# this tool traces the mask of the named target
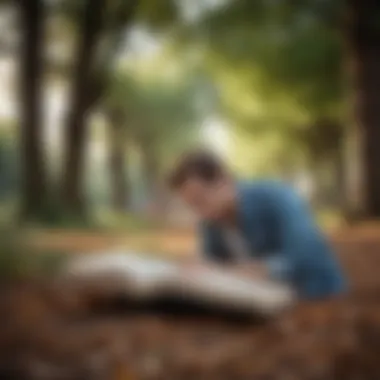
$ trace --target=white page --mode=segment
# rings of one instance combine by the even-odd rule
[[[155,258],[134,252],[119,250],[89,254],[74,258],[69,264],[68,271],[71,275],[82,277],[98,275],[103,276],[107,274],[118,278],[120,285],[119,291],[124,289],[127,295],[133,292],[136,297],[153,297],[168,291],[182,297],[186,297],[198,300],[210,305],[223,306],[253,313],[273,314],[291,305],[294,301],[295,297],[290,287],[263,280],[244,278],[228,270],[206,265],[195,270],[189,270],[178,262]]]

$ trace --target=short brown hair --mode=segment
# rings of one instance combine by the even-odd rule
[[[191,178],[196,178],[206,182],[212,182],[218,180],[226,174],[225,168],[223,162],[215,155],[212,152],[204,150],[198,150],[185,153],[179,160],[179,161],[168,177],[168,181],[170,188],[177,189],[183,185],[185,181]]]

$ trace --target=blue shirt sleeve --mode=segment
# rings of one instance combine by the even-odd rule
[[[285,279],[293,283],[301,297],[310,299],[329,297],[345,291],[345,283],[341,269],[329,245],[316,224],[305,202],[296,192],[284,186],[276,189],[271,198],[271,208],[279,231],[280,251],[267,264],[274,277]]]
[[[264,259],[264,262],[269,271],[271,277],[277,280],[284,281],[284,282],[288,281],[291,277],[292,272],[292,268],[291,263],[289,259],[283,255],[279,254],[274,254]]]

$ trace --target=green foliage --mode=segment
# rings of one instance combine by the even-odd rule
[[[118,214],[108,209],[102,209],[97,213],[96,217],[100,226],[104,229],[113,231],[118,230],[127,230],[130,232],[139,232],[157,229],[160,225],[159,223],[154,221],[150,218],[140,215],[122,212]]]
[[[19,164],[16,150],[15,141],[7,133],[2,133],[0,136],[0,197],[4,198],[10,196],[18,191],[19,187],[19,169],[18,164]]]
[[[336,105],[342,94],[342,51],[339,34],[336,30],[336,26],[328,24],[321,16],[327,12],[334,13],[335,9],[326,9],[321,6],[317,7],[317,1],[299,2],[253,2],[238,0],[229,3],[223,10],[209,16],[204,22],[207,26],[208,41],[212,51],[218,54],[219,59],[223,60],[228,64],[237,67],[253,68],[258,74],[255,82],[247,81],[247,89],[263,95],[265,99],[275,98],[278,92],[285,92],[299,103],[299,107],[303,107],[312,114],[319,113],[328,109],[332,102]],[[254,85],[250,90],[249,84]]]
[[[43,276],[54,276],[61,268],[65,261],[65,256],[57,252],[41,252],[31,248],[27,242],[29,238],[28,234],[20,230],[2,229],[0,232],[0,279],[4,281],[28,277]]]
[[[113,81],[109,96],[105,104],[106,111],[117,115],[120,121],[125,127],[125,138],[134,141],[136,145],[145,145],[159,153],[160,158],[172,154],[174,149],[179,149],[197,136],[199,131],[197,123],[200,115],[195,102],[198,92],[196,86],[188,80],[181,83],[169,83],[158,80],[154,82],[145,83],[125,73],[117,74]]]
[[[300,142],[304,142],[308,148],[309,159],[313,161],[317,159],[321,160],[331,158],[340,153],[339,149],[342,145],[345,130],[342,124],[330,119],[318,119],[313,125],[308,128],[301,129],[295,138],[298,138]]]
[[[152,29],[158,31],[173,25],[178,21],[179,15],[178,1],[174,0],[162,0],[158,1],[146,0],[140,0],[137,12],[136,19],[136,23],[141,23],[146,25]]]
[[[100,227],[94,219],[94,210],[90,205],[85,209],[83,213],[78,214],[74,209],[74,213],[68,209],[56,195],[57,194],[52,194],[43,201],[45,201],[37,213],[25,220],[24,216],[19,214],[19,219],[13,220],[11,222],[19,222],[18,224],[25,228],[31,228],[31,229],[44,227],[45,228],[77,228],[81,230],[95,230]]]
[[[286,167],[295,170],[315,161],[316,157],[331,160],[341,148],[345,132],[344,116],[346,99],[343,64],[344,60],[341,25],[343,2],[339,0],[329,1],[310,0],[285,2],[273,1],[226,0],[223,5],[203,15],[196,24],[186,28],[185,37],[175,47],[180,50],[193,45],[202,46],[209,72],[218,84],[221,95],[223,115],[228,121],[236,135],[243,135],[247,144],[256,153],[246,153],[245,166],[255,167],[255,172],[286,172]]]
[[[283,137],[297,135],[300,143],[302,134],[297,133],[299,129],[315,125],[315,120],[324,117],[341,120],[344,100],[343,71],[343,50],[340,31],[340,14],[343,7],[342,1],[322,1],[314,0],[285,2],[273,1],[225,0],[222,5],[204,13],[196,23],[186,27],[176,47],[180,50],[195,45],[202,47],[205,52],[209,71],[219,85],[225,115],[231,124],[247,132],[251,131],[255,139],[260,134],[280,129]],[[307,140],[303,140],[302,144],[307,145]],[[285,138],[284,143],[290,140]]]

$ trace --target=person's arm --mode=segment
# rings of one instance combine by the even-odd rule
[[[281,251],[268,263],[268,269],[274,277],[289,281],[294,284],[302,298],[323,298],[340,293],[345,289],[345,285],[342,273],[331,249],[315,222],[308,207],[300,196],[287,187],[278,187],[271,196],[271,208],[274,218],[278,224]]]
[[[197,270],[201,267],[212,264],[216,265],[220,264],[224,262],[223,257],[221,253],[224,248],[218,240],[218,238],[212,228],[205,223],[200,223],[197,230],[197,247],[195,252],[193,252],[185,258],[181,260],[181,265],[183,265],[186,269]]]
[[[198,249],[202,258],[207,261],[221,264],[229,261],[226,253],[226,249],[221,238],[216,230],[211,226],[205,223],[201,223],[198,229],[198,243],[199,245]]]
[[[292,264],[288,257],[280,252],[276,252],[278,253],[273,254],[269,257],[263,260],[262,264],[265,268],[267,275],[279,281],[288,282],[291,277],[292,273]]]
[[[270,279],[274,268],[276,264],[274,263],[263,262],[258,260],[252,260],[252,258],[247,259],[247,261],[239,262],[232,260],[230,256],[226,254],[226,248],[223,243],[221,236],[213,228],[213,227],[206,224],[202,224],[199,229],[199,252],[202,252],[197,256],[203,258],[203,262],[213,263],[216,266],[227,264],[230,271],[247,277],[265,279]]]

